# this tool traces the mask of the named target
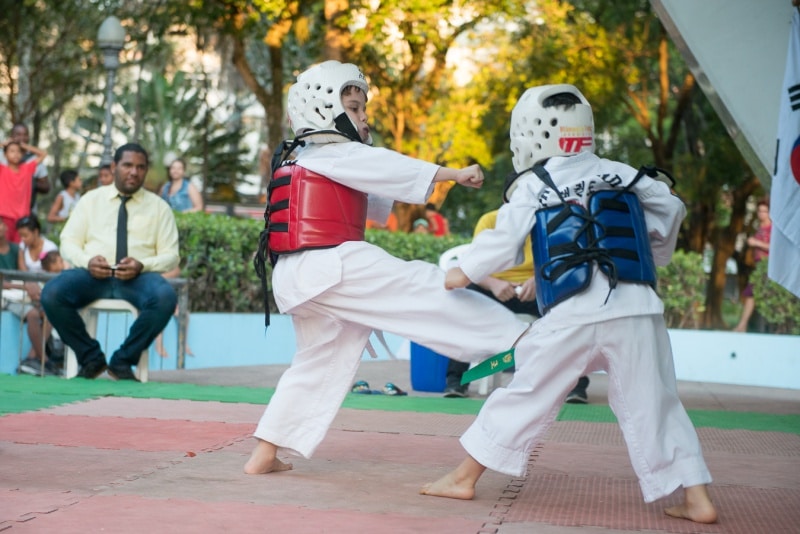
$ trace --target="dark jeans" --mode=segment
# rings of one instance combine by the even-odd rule
[[[141,274],[133,280],[123,281],[116,278],[96,279],[85,269],[68,269],[45,284],[41,294],[41,302],[47,316],[60,335],[64,343],[75,351],[78,362],[81,366],[96,358],[105,358],[97,341],[89,336],[78,311],[95,300],[104,298],[121,299],[130,303],[139,310],[139,316],[133,324],[125,341],[112,355],[114,365],[136,365],[142,352],[147,348],[168,323],[174,312],[177,302],[177,295],[168,282],[158,273],[149,272]]]

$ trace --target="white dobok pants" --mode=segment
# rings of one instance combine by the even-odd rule
[[[420,261],[402,261],[375,247],[363,244],[346,244],[325,252],[329,261],[333,250],[341,261],[327,269],[341,269],[340,281],[310,299],[290,309],[296,334],[297,349],[290,367],[283,375],[253,435],[290,453],[310,457],[324,437],[352,383],[372,329],[394,333],[459,361],[478,361],[510,348],[528,327],[502,305],[475,291],[464,289],[444,290],[444,272],[431,263]],[[314,281],[310,270],[322,267],[302,262],[281,264],[286,258],[281,258],[276,267],[275,290],[296,291],[304,278]],[[285,272],[291,265],[297,272]],[[306,264],[309,273],[301,272]]]
[[[524,476],[532,449],[539,443],[558,414],[564,399],[579,377],[593,371],[604,370],[608,373],[608,397],[610,406],[619,422],[645,501],[650,502],[670,494],[680,486],[687,487],[711,482],[696,432],[678,396],[672,354],[667,330],[660,314],[620,318],[581,326],[554,325],[545,317],[537,321],[516,347],[516,371],[510,384],[493,392],[487,400],[476,420],[461,438],[462,445],[473,458],[490,469],[514,476]]]

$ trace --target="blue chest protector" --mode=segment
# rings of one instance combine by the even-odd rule
[[[656,271],[643,211],[636,195],[627,189],[597,191],[590,196],[588,209],[565,201],[542,165],[537,165],[533,170],[562,200],[563,204],[538,210],[532,236],[537,298],[542,315],[562,301],[587,289],[591,281],[592,266],[595,262],[609,279],[609,292],[615,288],[618,281],[647,284],[655,287]]]

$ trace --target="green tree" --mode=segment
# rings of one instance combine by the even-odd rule
[[[486,98],[460,88],[454,83],[452,66],[447,55],[471,37],[471,32],[481,24],[500,24],[524,13],[525,2],[518,0],[492,1],[484,0],[462,5],[442,0],[423,2],[415,0],[393,0],[375,4],[371,2],[351,2],[351,19],[346,22],[352,30],[352,46],[347,52],[347,57],[355,60],[367,74],[373,87],[369,108],[376,135],[389,147],[409,155],[434,161],[441,164],[460,166],[478,161],[486,165],[491,161],[490,153],[482,139],[474,136]],[[409,230],[412,220],[421,214],[422,207],[399,204],[396,208],[400,228]],[[437,184],[430,201],[440,208],[453,185],[448,181]]]
[[[511,39],[530,54],[509,57],[511,77],[497,77],[498,83],[509,80],[505,94],[513,101],[525,87],[542,83],[570,82],[578,85],[593,105],[599,154],[628,162],[634,166],[652,163],[673,173],[678,181],[678,193],[682,195],[689,209],[680,244],[681,248],[701,253],[709,241],[714,246],[716,256],[712,263],[711,281],[707,293],[703,326],[722,327],[721,308],[725,261],[729,258],[743,218],[745,202],[757,183],[703,95],[696,89],[694,79],[685,62],[675,50],[659,20],[646,0],[629,0],[611,4],[594,0],[544,0],[537,3],[538,10],[520,22],[520,28]],[[724,192],[731,203],[730,210],[721,216],[719,209]]]
[[[152,73],[148,82],[136,85],[135,93],[127,87],[119,99],[124,112],[115,126],[120,130],[128,134],[128,138],[134,138],[134,117],[138,117],[141,122],[138,140],[150,152],[151,164],[148,185],[152,190],[167,179],[168,155],[184,157],[197,168],[207,169],[207,174],[203,189],[213,197],[220,196],[225,200],[235,200],[233,187],[247,169],[247,163],[241,159],[246,150],[241,146],[241,132],[236,130],[236,121],[222,122],[215,117],[220,116],[231,118],[236,115],[236,102],[230,97],[211,109],[202,97],[202,88],[197,79],[182,71],[176,71],[171,79],[159,73]]]
[[[78,102],[98,91],[97,80],[102,71],[101,56],[94,43],[98,28],[113,5],[99,6],[91,0],[72,0],[65,2],[54,0],[28,1],[0,0],[0,71],[0,116],[7,128],[1,135],[7,136],[12,123],[23,122],[29,127],[32,144],[48,149],[51,183],[55,181],[63,165],[74,165],[73,154],[82,148],[73,141],[62,137],[62,131],[68,131],[75,116],[73,109]]]

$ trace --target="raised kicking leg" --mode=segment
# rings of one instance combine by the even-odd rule
[[[701,523],[715,523],[717,519],[717,513],[708,493],[707,485],[703,484],[684,488],[684,503],[664,510],[667,515],[678,518],[682,518]]]
[[[467,500],[473,499],[475,492],[475,485],[480,477],[487,468],[470,456],[466,456],[468,457],[455,469],[436,481],[425,485],[420,491],[420,494]]]
[[[251,454],[251,456],[244,466],[244,472],[247,474],[266,474],[272,472],[278,472],[290,470],[294,467],[291,463],[285,463],[277,458],[277,446],[269,442],[257,438],[257,444]]]

